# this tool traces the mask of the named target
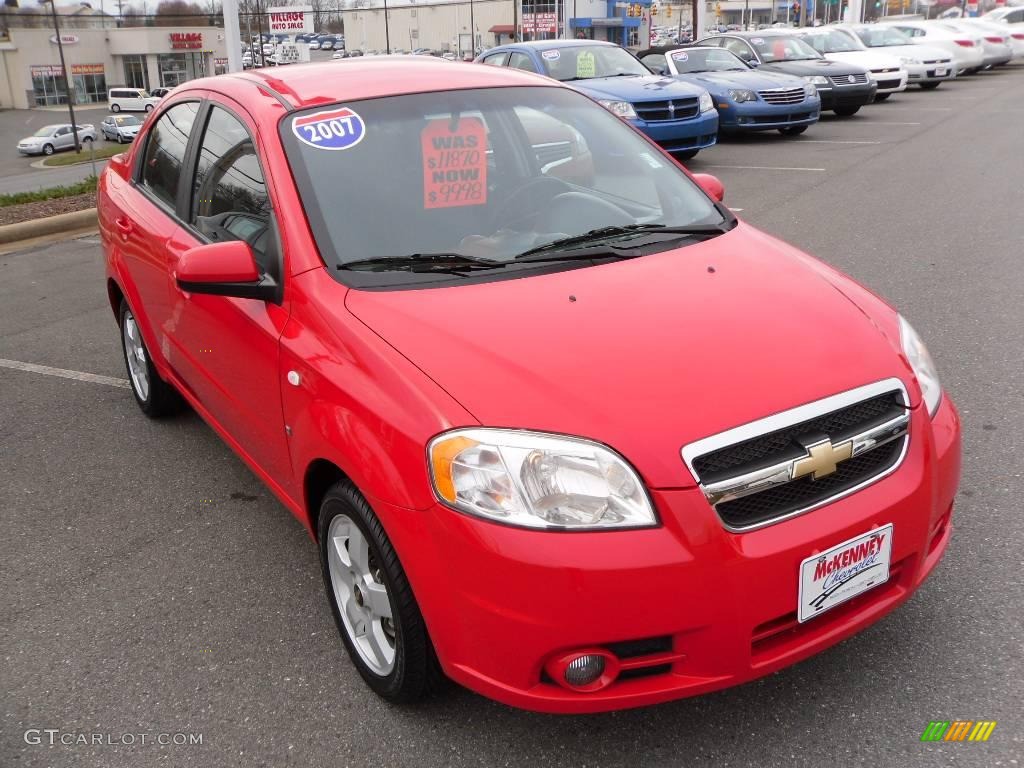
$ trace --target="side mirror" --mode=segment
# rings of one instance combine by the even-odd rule
[[[709,174],[698,173],[693,175],[693,178],[703,190],[718,202],[722,202],[724,198],[724,187],[722,183],[716,176]]]
[[[202,245],[187,250],[179,260],[175,274],[176,283],[183,292],[277,301],[279,297],[279,286],[271,276],[260,271],[251,248],[245,241],[234,240]]]

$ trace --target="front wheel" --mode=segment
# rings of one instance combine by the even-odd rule
[[[690,160],[697,156],[700,150],[687,150],[683,151],[679,151],[672,154],[678,159],[683,160]]]
[[[110,109],[112,113],[117,113],[121,111],[120,105],[115,103],[111,105]]]
[[[54,147],[50,144],[45,144],[42,149],[43,154],[49,156],[54,154]]]
[[[848,106],[846,107],[837,107],[833,110],[836,115],[843,117],[847,117],[855,115],[860,109],[860,106]]]
[[[921,90],[933,90],[937,88],[942,84],[939,80],[935,82],[926,82],[920,83]]]
[[[803,125],[801,126],[790,126],[778,129],[780,134],[784,136],[797,136],[803,134],[809,126]]]
[[[151,112],[154,108],[152,104],[147,104],[145,107],[145,112],[147,113]]]
[[[876,94],[874,101],[876,102],[882,102],[886,100],[890,97],[891,93],[882,93],[880,94]]]
[[[442,677],[423,618],[397,555],[373,510],[351,483],[342,480],[329,490],[321,505],[318,527],[322,573],[335,621],[350,657],[364,681],[380,696],[392,702],[406,703],[418,700],[435,688]]]
[[[131,389],[142,412],[152,418],[158,418],[175,412],[180,404],[180,399],[173,387],[161,379],[152,362],[134,315],[126,302],[122,300],[119,312],[123,351]]]

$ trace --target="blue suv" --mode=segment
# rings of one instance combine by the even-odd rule
[[[509,44],[488,50],[475,60],[485,64],[515,68],[542,74],[565,83],[597,101],[611,111],[640,130],[668,151],[683,159],[691,159],[702,149],[715,145],[718,128],[718,116],[711,96],[704,88],[653,74],[637,59],[624,49],[611,43],[587,40],[551,40]]]

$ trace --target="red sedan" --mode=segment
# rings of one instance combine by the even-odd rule
[[[935,567],[950,540],[952,504],[960,472],[960,424],[922,341],[894,308],[837,271],[739,221],[722,204],[718,180],[689,173],[609,111],[554,81],[508,69],[405,58],[300,66],[199,80],[177,87],[151,114],[130,153],[113,159],[100,179],[98,201],[110,304],[118,319],[132,391],[145,414],[163,418],[185,401],[200,414],[309,530],[320,551],[326,592],[351,659],[372,690],[393,701],[414,701],[446,676],[486,696],[523,708],[555,712],[588,712],[651,704],[742,683],[801,660],[870,625],[906,600]]]

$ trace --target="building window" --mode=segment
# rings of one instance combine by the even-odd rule
[[[123,57],[125,78],[124,83],[126,87],[140,88],[148,90],[149,88],[148,72],[144,55],[128,55]]]
[[[173,88],[189,80],[205,76],[205,54],[201,52],[158,54],[158,68],[160,75],[160,86]]]
[[[634,28],[629,28],[628,35],[628,41],[627,46],[631,47],[635,47],[639,46],[639,42],[640,38],[638,28],[632,27]]]
[[[87,103],[97,103],[106,101],[107,95],[104,66],[100,64],[76,64],[71,66],[75,95],[75,102],[80,104]]]
[[[556,39],[558,35],[558,6],[555,0],[523,0],[522,7],[522,13],[520,21],[524,40],[539,40]]]
[[[61,66],[52,65],[30,66],[33,88],[33,93],[36,106],[53,106],[67,103],[66,90],[66,83]]]

